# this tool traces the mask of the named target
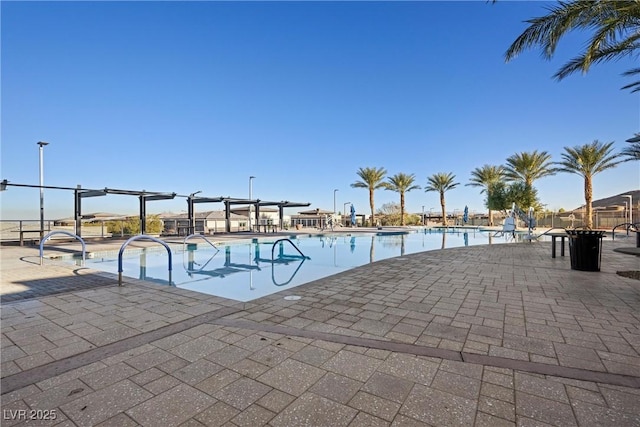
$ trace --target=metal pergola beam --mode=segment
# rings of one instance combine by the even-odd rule
[[[81,231],[82,207],[81,198],[104,196],[109,194],[138,196],[140,203],[140,215],[141,233],[144,234],[146,230],[146,202],[149,201],[173,199],[177,196],[187,198],[189,217],[194,232],[195,230],[195,220],[194,203],[213,203],[224,202],[225,208],[226,230],[230,233],[230,209],[231,205],[247,204],[256,206],[256,213],[255,218],[257,223],[259,216],[259,206],[278,206],[280,219],[280,229],[283,225],[283,207],[307,207],[312,203],[300,203],[285,201],[262,201],[258,199],[250,199],[226,197],[193,197],[193,194],[188,196],[175,193],[170,193],[115,189],[106,187],[102,189],[83,189],[79,184],[76,188],[71,187],[36,185],[11,183],[6,178],[0,181],[0,191],[6,191],[8,186],[34,188],[68,190],[74,191],[74,218],[76,225],[76,234],[80,237]]]
[[[102,190],[83,190],[79,184],[75,190],[74,188],[74,211],[75,233],[78,237],[81,237],[81,231],[82,215],[81,202],[82,198],[89,197],[93,197],[104,196],[107,194]]]

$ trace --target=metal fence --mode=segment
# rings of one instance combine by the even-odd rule
[[[32,243],[40,240],[40,220],[0,220],[0,242],[19,242],[22,240],[28,243]],[[101,223],[83,224],[81,231],[82,237],[97,238],[113,237],[107,230],[106,223]],[[65,231],[78,234],[74,226],[60,225],[55,225],[55,222],[51,220],[45,220],[43,234],[45,235],[52,231]],[[54,235],[51,239],[68,239],[68,236],[60,235],[61,236]]]

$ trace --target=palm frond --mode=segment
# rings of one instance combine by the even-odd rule
[[[592,32],[583,51],[563,65],[553,76],[560,81],[569,75],[580,71],[585,74],[593,64],[619,59],[626,56],[633,55],[640,49],[640,1],[636,0],[613,1],[609,0],[572,0],[567,2],[560,1],[557,5],[546,9],[550,12],[546,15],[528,20],[529,26],[512,44],[505,53],[505,59],[507,63],[525,50],[536,47],[540,48],[542,56],[546,59],[552,58],[559,42],[567,33],[575,30]],[[634,92],[640,91],[640,82],[634,82],[623,87],[623,89],[630,89]]]

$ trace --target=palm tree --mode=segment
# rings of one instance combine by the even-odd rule
[[[532,152],[525,152],[517,153],[507,158],[504,168],[504,174],[507,179],[513,181],[519,181],[524,183],[526,189],[532,189],[534,181],[543,177],[555,175],[556,169],[552,167],[551,155],[545,151],[539,152],[535,150]]]
[[[489,203],[490,199],[490,191],[494,184],[501,181],[504,177],[504,171],[502,166],[496,166],[485,164],[483,167],[474,169],[471,173],[471,177],[470,182],[465,186],[482,187],[481,193],[487,193],[487,203],[489,218],[489,226],[493,226],[492,210]]]
[[[357,181],[350,186],[353,188],[367,188],[369,191],[369,198],[371,213],[371,225],[375,225],[374,202],[374,190],[385,187],[385,183],[382,182],[387,172],[383,167],[377,168],[371,168],[367,167],[358,169],[357,174],[361,179],[361,181]]]
[[[534,47],[540,47],[544,58],[551,59],[560,40],[572,30],[593,32],[584,51],[561,67],[554,77],[559,80],[578,71],[587,73],[592,64],[616,60],[626,56],[633,56],[640,45],[640,3],[636,0],[621,1],[601,0],[572,0],[559,2],[556,6],[550,7],[547,15],[527,20],[530,25],[512,44],[504,55],[507,63],[525,50]],[[640,80],[622,87],[633,92],[640,91]],[[640,74],[640,68],[634,68],[622,74],[628,76]]]
[[[620,155],[612,153],[613,142],[607,143],[602,143],[596,140],[591,143],[580,146],[570,147],[564,147],[565,152],[561,154],[563,161],[555,163],[559,166],[558,171],[576,174],[583,176],[584,180],[584,193],[586,209],[586,227],[590,229],[593,225],[592,220],[592,201],[593,195],[592,180],[594,175],[608,169],[613,168],[623,161],[619,159]]]
[[[405,194],[406,192],[422,188],[418,185],[414,185],[416,175],[412,174],[408,175],[403,173],[397,173],[396,175],[387,178],[388,182],[384,186],[385,189],[397,192],[400,194],[400,203],[401,225],[405,226]]]
[[[425,188],[425,192],[434,191],[439,192],[440,196],[440,201],[442,212],[443,225],[446,226],[445,192],[454,188],[460,184],[455,182],[454,183],[455,176],[451,173],[437,173],[427,178],[428,184]]]
[[[636,161],[640,160],[640,134],[636,134],[635,137],[631,138],[626,141],[632,145],[625,147],[621,152],[621,156],[625,157],[625,161]]]

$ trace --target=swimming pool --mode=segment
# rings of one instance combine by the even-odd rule
[[[183,251],[183,244],[172,247],[173,260],[171,284],[169,280],[167,251],[160,246],[125,251],[123,257],[123,276],[174,286],[199,292],[245,302],[376,261],[412,253],[444,248],[486,244],[500,244],[514,241],[513,237],[507,236],[494,237],[495,232],[485,232],[478,230],[437,230],[426,229],[416,232],[404,233],[340,234],[299,237],[291,236],[290,242],[282,241],[275,243],[279,238],[228,243],[215,248],[201,240],[192,240]],[[92,258],[86,260],[85,266],[93,269],[118,274],[117,253],[102,254],[94,253]],[[296,251],[297,246],[303,255]]]

